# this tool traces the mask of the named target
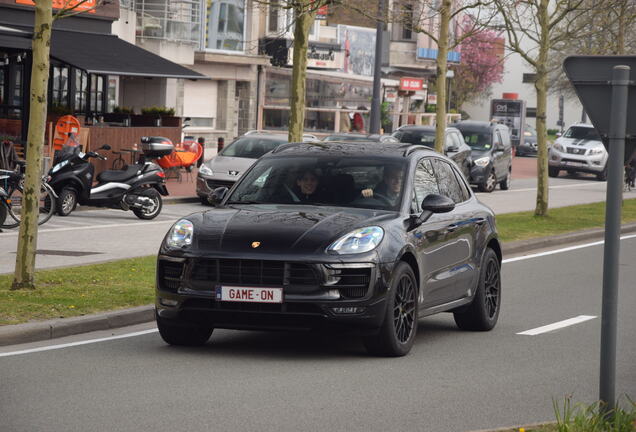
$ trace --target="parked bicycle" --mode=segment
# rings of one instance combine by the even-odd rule
[[[0,213],[0,228],[14,228],[19,225],[24,215],[23,198],[24,192],[23,188],[24,182],[24,161],[20,161],[14,170],[0,170],[0,204],[6,213],[3,221]],[[39,201],[38,225],[45,223],[50,219],[55,211],[56,203],[56,195],[52,187],[48,185],[44,177],[41,182],[38,201]]]
[[[635,184],[636,171],[636,167],[631,166],[626,164],[625,168],[624,181],[624,191],[627,192],[631,191],[634,188]]]

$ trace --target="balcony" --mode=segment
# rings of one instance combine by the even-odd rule
[[[198,44],[201,38],[201,2],[197,0],[134,0],[135,13],[137,13],[136,34],[138,38],[156,39],[179,42]]]

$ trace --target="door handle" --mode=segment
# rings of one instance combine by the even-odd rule
[[[483,225],[486,220],[485,218],[479,217],[474,219],[474,223],[477,225]]]
[[[451,224],[446,227],[446,232],[454,232],[458,227],[458,225],[456,224]]]

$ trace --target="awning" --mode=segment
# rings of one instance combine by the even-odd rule
[[[194,79],[211,79],[206,76],[170,61],[144,49],[129,43],[113,35],[59,30],[53,30],[50,56],[84,70],[89,73],[130,76]]]
[[[52,35],[50,56],[90,73],[127,76],[197,79],[211,79],[206,76],[163,58],[151,52],[120,39],[116,35],[72,31],[55,29]],[[0,47],[30,50],[32,30],[4,27],[0,27]]]

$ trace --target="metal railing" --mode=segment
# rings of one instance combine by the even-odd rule
[[[197,0],[128,0],[134,1],[137,18],[136,28],[138,37],[173,41],[199,43],[201,36],[201,2]]]

